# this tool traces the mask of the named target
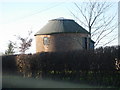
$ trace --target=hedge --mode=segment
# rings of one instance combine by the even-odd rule
[[[115,60],[117,59],[119,62],[119,50],[118,46],[114,46],[110,47],[100,48],[93,50],[95,51],[86,51],[80,50],[82,51],[64,52],[65,53],[59,52],[51,52],[53,53],[45,52],[33,54],[27,54],[11,56],[3,56],[3,71],[9,72],[10,71],[21,74],[25,77],[45,78],[49,78],[54,79],[75,81],[79,82],[84,81],[91,84],[104,85],[111,85],[119,87],[120,85],[120,69],[116,69]]]

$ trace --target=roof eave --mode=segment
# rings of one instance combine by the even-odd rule
[[[58,34],[71,33],[76,33],[87,34],[91,34],[88,32],[89,33],[85,32],[87,33],[75,32],[57,32],[55,33],[44,33],[42,34],[38,33],[40,34],[36,34],[33,36],[42,35],[47,35]]]

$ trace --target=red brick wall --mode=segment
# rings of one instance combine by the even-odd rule
[[[45,35],[39,35],[35,36],[36,38],[36,52],[43,52],[41,51],[46,52],[55,52],[59,51],[60,52],[69,51],[78,50],[82,49],[82,41],[81,37],[87,37],[87,34],[72,33],[68,33],[66,34],[59,34]],[[43,39],[44,37],[48,37],[49,39],[49,44],[48,45],[44,45],[43,43]]]

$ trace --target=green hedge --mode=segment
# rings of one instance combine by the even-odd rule
[[[2,70],[3,74],[6,73],[12,74],[16,74],[18,69],[17,68],[16,59],[16,55],[4,55],[6,56],[2,56]]]
[[[104,85],[106,85],[120,86],[120,71],[118,70],[116,70],[115,63],[115,58],[119,59],[118,49],[117,45],[116,47],[108,47],[102,48],[102,47],[97,49],[93,52],[94,51],[81,51],[67,52],[61,53],[63,52],[44,53],[46,52],[41,53],[25,55],[18,55],[14,56],[13,61],[12,58],[8,61],[8,57],[12,57],[13,56],[4,56],[5,62],[3,59],[3,69],[7,71],[9,70],[7,69],[11,69],[11,71],[16,71],[17,68],[17,72],[22,74],[23,76],[28,77],[47,78],[65,80],[75,81],[79,82],[84,81],[91,84]]]

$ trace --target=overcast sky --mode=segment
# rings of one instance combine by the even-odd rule
[[[73,3],[72,2],[73,0],[69,1],[71,2],[67,2],[64,0],[60,1],[62,2],[57,2],[58,0],[57,1],[53,0],[52,1],[47,0],[43,1],[35,0],[1,0],[0,3],[0,52],[4,52],[7,48],[9,41],[9,40],[14,41],[16,41],[16,39],[14,35],[19,35],[24,37],[26,36],[28,31],[31,30],[33,31],[33,36],[32,34],[33,41],[31,49],[27,52],[35,53],[35,41],[34,34],[44,26],[48,21],[49,20],[57,18],[62,17],[69,19],[74,19],[74,18],[69,11],[69,10],[73,10],[74,6],[75,7]],[[115,5],[111,11],[112,13],[114,9],[117,9],[117,1]],[[117,41],[118,40],[114,41],[113,45],[117,45]],[[81,2],[76,2],[79,3]]]

